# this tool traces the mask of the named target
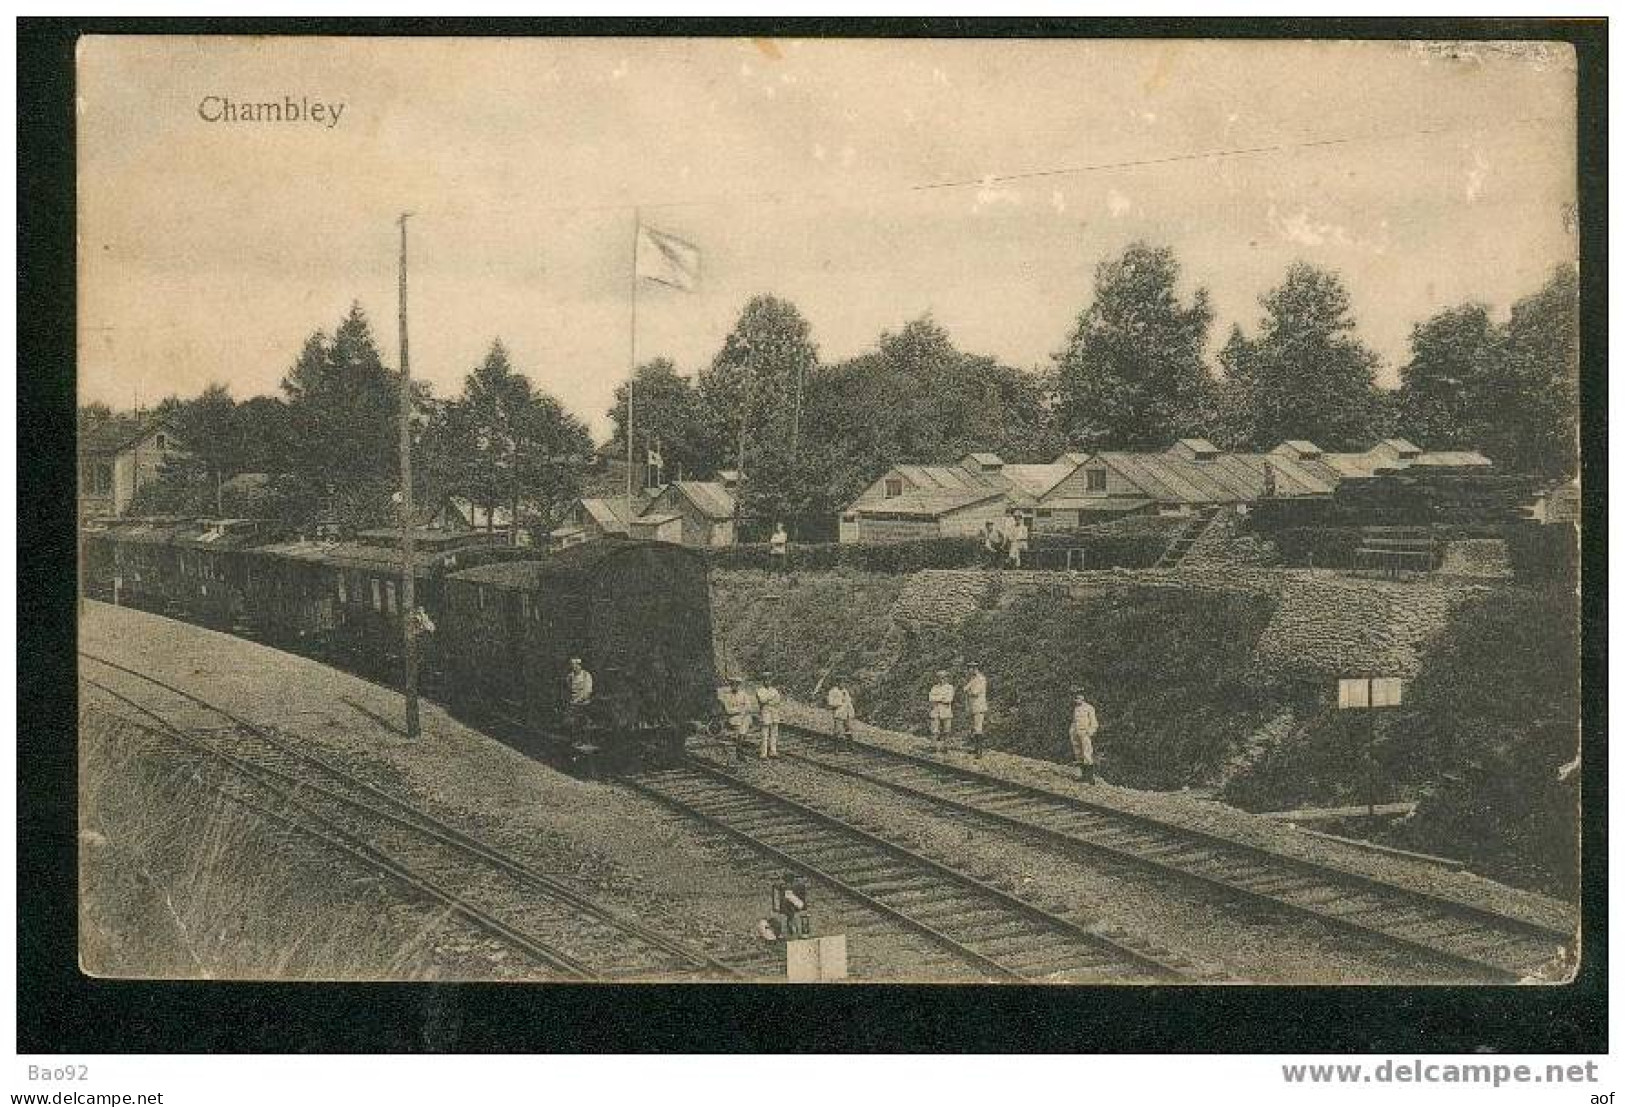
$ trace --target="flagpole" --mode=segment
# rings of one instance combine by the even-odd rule
[[[637,312],[638,273],[637,254],[641,229],[641,210],[634,206],[634,230],[632,241],[630,292],[629,363],[627,384],[626,433],[627,442],[626,515],[629,537],[633,510],[634,439],[633,402],[636,368]]]
[[[407,312],[407,220],[411,213],[402,213],[398,220],[400,227],[399,314],[400,393],[399,418],[402,543],[402,583],[399,612],[404,635],[404,670],[405,730],[407,737],[416,738],[419,733],[419,711],[417,681],[416,619],[411,451],[411,382],[409,364]]]

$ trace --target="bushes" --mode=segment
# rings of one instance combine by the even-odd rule
[[[906,639],[901,656],[870,684],[857,689],[864,718],[911,731],[923,728],[925,696],[935,670],[946,668],[963,680],[965,660],[976,659],[990,678],[989,744],[1008,751],[1066,763],[1072,758],[1066,736],[1072,686],[1083,685],[1102,718],[1096,748],[1103,774],[1112,781],[1134,787],[1172,788],[1206,782],[1246,736],[1279,711],[1279,688],[1259,679],[1252,663],[1253,648],[1273,612],[1274,600],[1263,596],[1124,587],[1081,601],[1025,596],[998,610],[974,614],[957,627]]]
[[[1281,528],[1269,536],[1276,547],[1279,565],[1291,567],[1338,568],[1354,568],[1356,563],[1355,553],[1361,543],[1361,532],[1358,528],[1322,526]]]
[[[1506,533],[1507,551],[1515,576],[1520,583],[1539,584],[1561,584],[1571,587],[1578,583],[1579,561],[1579,534],[1575,526],[1524,524],[1508,527]]]
[[[1023,565],[1038,568],[1069,568],[1068,551],[1081,551],[1081,566],[1077,555],[1073,555],[1070,566],[1091,569],[1122,568],[1148,568],[1154,565],[1166,550],[1176,530],[1163,529],[1160,533],[1096,533],[1090,530],[1040,536],[1031,543],[1030,555]]]
[[[918,539],[885,543],[841,543],[791,544],[789,554],[791,567],[798,570],[822,570],[845,568],[881,572],[908,573],[923,569],[948,569],[973,567],[982,564],[982,547],[979,539],[964,537]],[[768,543],[754,543],[712,549],[705,551],[712,567],[719,569],[769,569],[773,567]]]
[[[1575,755],[1579,734],[1579,627],[1577,598],[1565,585],[1499,590],[1461,611],[1407,693],[1408,707],[1392,727],[1395,750],[1405,756],[1404,775],[1427,784],[1417,814],[1405,829],[1411,842],[1422,848],[1462,858],[1504,878],[1567,897],[1573,896],[1577,862],[1577,776],[1559,783],[1556,770]]]

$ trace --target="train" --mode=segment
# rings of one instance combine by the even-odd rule
[[[592,767],[639,765],[680,756],[689,738],[718,728],[708,566],[702,554],[675,544],[606,537],[548,554],[507,544],[500,535],[423,529],[415,531],[413,571],[421,685],[456,715]],[[255,520],[155,517],[88,524],[82,532],[81,587],[86,596],[191,621],[335,664],[370,679],[395,683],[403,672],[401,533],[394,529],[368,530],[340,539],[303,537]],[[572,657],[593,674],[594,694],[585,706],[569,702],[568,675]]]

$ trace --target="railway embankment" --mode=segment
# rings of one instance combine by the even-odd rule
[[[803,572],[782,579],[740,570],[713,573],[717,651],[724,667],[749,675],[772,668],[783,690],[816,704],[834,673],[849,681],[861,716],[892,731],[924,733],[926,691],[940,668],[963,680],[967,664],[978,661],[990,680],[989,742],[1001,751],[1064,764],[1069,758],[1066,731],[1071,688],[1082,686],[1102,717],[1095,750],[1103,773],[1116,784],[1147,790],[1191,789],[1257,812],[1378,802],[1415,802],[1417,814],[1380,832],[1389,844],[1459,858],[1523,886],[1567,896],[1575,866],[1572,827],[1562,821],[1574,798],[1555,785],[1558,767],[1572,758],[1577,717],[1553,718],[1541,703],[1563,702],[1573,667],[1537,661],[1550,650],[1574,658],[1572,635],[1541,613],[1552,601],[1499,575],[1494,549],[1474,549],[1454,558],[1448,572],[1402,581],[1236,564],[1198,564],[1170,570],[1113,570],[1072,573],[929,569],[909,575]],[[1335,706],[1341,677],[1394,676],[1407,682],[1406,705],[1375,720]],[[1511,826],[1493,815],[1511,789],[1540,797],[1530,826]],[[1533,758],[1518,759],[1518,734],[1536,735]],[[1508,624],[1486,636],[1484,623]],[[1477,717],[1477,728],[1450,720]]]
[[[85,968],[98,975],[305,979],[511,979],[528,975],[513,955],[460,923],[453,914],[224,800],[163,735],[87,690],[81,778],[82,908]],[[399,731],[401,700],[395,692],[315,662],[237,638],[138,611],[88,602],[81,622],[80,649],[165,680],[314,751],[392,794],[546,873],[563,878],[627,918],[656,919],[672,936],[729,962],[760,959],[752,925],[766,910],[773,865],[717,843],[682,818],[611,783],[573,778],[460,723],[432,703],[423,705],[421,737],[410,741]],[[877,976],[913,961],[913,951],[878,940],[866,944],[862,970]],[[176,718],[192,719],[198,712],[177,705]]]

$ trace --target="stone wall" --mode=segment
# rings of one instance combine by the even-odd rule
[[[994,573],[989,570],[925,570],[912,574],[904,585],[891,609],[891,623],[906,630],[924,630],[953,627],[983,606],[993,584]]]
[[[1284,580],[1276,612],[1257,645],[1256,655],[1261,666],[1283,675],[1326,680],[1358,675],[1415,676],[1428,643],[1445,628],[1454,612],[1472,596],[1487,589],[1483,585],[1446,583],[1435,578],[1403,582],[1346,577],[1327,572],[1293,573]]]
[[[1278,605],[1257,646],[1255,657],[1263,671],[1291,678],[1320,680],[1365,673],[1413,676],[1429,641],[1440,632],[1460,605],[1489,586],[1476,580],[1435,575],[1404,581],[1347,576],[1330,570],[1283,569],[1210,561],[1159,570],[1105,570],[1062,573],[1007,571],[998,575],[996,601],[1001,604],[1021,595],[1046,595],[1078,601],[1119,588],[1177,589],[1190,591],[1263,593],[1277,597]],[[959,599],[956,622],[975,610],[976,602]],[[939,610],[956,601],[938,600]]]
[[[1453,541],[1446,543],[1439,572],[1445,575],[1493,580],[1510,579],[1513,575],[1505,539],[1473,539]]]

